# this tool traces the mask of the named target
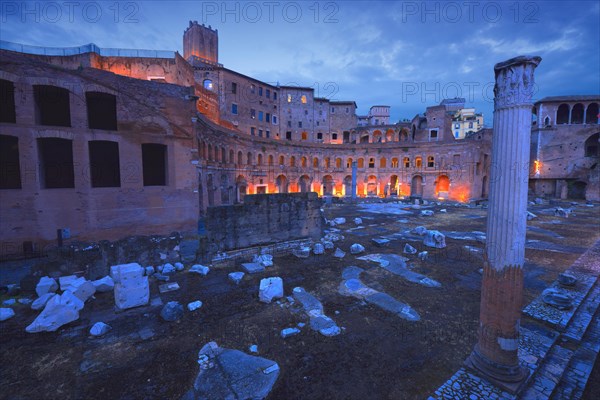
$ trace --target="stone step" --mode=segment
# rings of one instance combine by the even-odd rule
[[[552,400],[566,399],[575,400],[581,399],[600,350],[600,312],[593,319],[580,345],[575,351],[562,377],[550,398]]]
[[[526,400],[537,400],[548,399],[559,382],[574,352],[555,344],[548,353],[541,366],[536,372],[535,376],[528,382],[528,386],[519,397],[519,399]]]
[[[600,305],[600,285],[596,284],[590,291],[578,309],[576,313],[568,325],[563,337],[576,343],[580,343],[589,326],[596,311]]]

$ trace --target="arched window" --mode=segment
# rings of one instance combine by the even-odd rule
[[[380,159],[380,168],[386,168],[386,163],[387,165],[386,159],[385,157]]]
[[[583,124],[584,120],[583,121],[584,115],[584,109],[583,104],[579,103],[578,103],[573,106],[571,113],[571,123],[574,124]]]
[[[213,85],[212,80],[208,79],[205,79],[203,82],[203,84],[204,88],[208,90],[212,90],[213,89]]]
[[[599,107],[598,103],[592,103],[588,105],[586,112],[586,119],[585,123],[588,124],[598,124],[599,122]]]
[[[556,124],[568,124],[569,122],[569,106],[566,104],[562,104],[557,108]]]
[[[325,161],[325,168],[330,168],[330,158],[328,157],[326,157],[324,161]]]
[[[399,162],[398,163],[398,158],[394,158],[396,157],[392,158],[391,163],[391,167],[394,168],[398,168]]]
[[[232,150],[230,150],[229,153],[229,163],[233,164],[234,163],[235,163],[234,151]]]
[[[337,168],[341,168],[342,166],[342,159],[340,158],[336,158],[335,167]]]
[[[259,153],[257,157],[257,165],[262,165],[263,161],[263,155]]]
[[[294,156],[291,156],[290,159],[290,165],[291,167],[295,167],[296,160]]]
[[[313,158],[313,168],[318,168],[319,166],[319,162],[318,158],[314,157],[316,158]]]
[[[301,166],[302,168],[306,168],[307,166],[307,159],[306,157],[302,157],[301,160]]]
[[[416,157],[415,162],[415,167],[417,168],[421,168],[422,166],[422,157],[418,156],[420,157]]]
[[[209,144],[208,147],[207,155],[208,155],[207,159],[210,161],[212,161],[213,157],[213,152],[212,145]]]
[[[279,158],[279,165],[284,165],[285,163],[285,159],[283,155],[280,155]]]
[[[274,162],[274,158],[273,155],[269,155],[268,158],[268,165],[271,166],[272,166]]]
[[[247,163],[248,165],[252,165],[253,163],[253,159],[252,154],[253,153],[249,152],[247,154]]]
[[[226,154],[226,150],[227,149],[223,148],[221,150],[221,162],[226,163],[227,161]]]
[[[410,159],[409,157],[405,157],[404,156],[403,161],[404,168],[410,168]]]
[[[303,140],[307,140],[308,138],[308,133],[306,132],[302,132],[301,135],[301,139]]]
[[[348,158],[346,164],[346,168],[352,168],[352,164],[353,160],[352,158]]]
[[[368,167],[370,168],[374,168],[375,166],[375,162],[374,158],[369,158],[369,162]]]
[[[585,142],[584,146],[585,152],[585,156],[588,157],[596,157],[600,156],[599,148],[599,133],[595,133],[595,134],[589,137]]]
[[[237,163],[238,165],[242,165],[243,163],[243,153],[240,151],[238,151],[237,159]]]
[[[362,169],[363,167],[364,169],[364,160],[363,158],[359,158],[357,162],[357,167]]]
[[[550,126],[550,120],[549,116],[546,116],[544,120],[544,126],[546,127]]]
[[[537,111],[537,107],[533,106],[535,107],[532,107],[532,125],[537,125],[538,119]]]
[[[427,167],[429,168],[433,168],[435,165],[435,161],[434,156],[428,156],[427,161]]]

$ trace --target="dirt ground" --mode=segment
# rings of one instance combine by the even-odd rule
[[[479,308],[481,255],[464,249],[466,245],[482,249],[483,243],[446,237],[447,249],[426,248],[421,242],[395,237],[387,247],[376,247],[370,238],[396,234],[420,225],[436,230],[462,232],[485,231],[486,210],[446,205],[432,207],[436,214],[426,217],[408,207],[406,215],[367,212],[356,205],[334,205],[324,210],[327,218],[346,217],[347,223],[338,227],[346,238],[335,245],[348,252],[341,261],[331,256],[333,252],[301,259],[291,256],[275,257],[275,266],[260,274],[247,275],[238,287],[227,279],[227,274],[240,268],[214,269],[205,277],[179,271],[173,278],[181,286],[180,290],[158,295],[158,282],[151,280],[151,298],[160,298],[163,304],[174,299],[185,305],[193,300],[202,300],[204,304],[200,310],[186,313],[180,321],[169,323],[159,317],[160,305],[142,307],[115,314],[112,293],[101,293],[87,303],[78,320],[52,333],[27,334],[24,329],[38,314],[22,304],[14,306],[17,316],[0,324],[0,399],[178,399],[191,388],[198,373],[197,355],[200,348],[211,340],[223,347],[247,351],[249,345],[258,344],[259,355],[277,362],[282,370],[268,399],[425,399],[460,367],[475,344]],[[539,216],[528,224],[542,230],[528,233],[528,238],[550,244],[546,249],[527,249],[526,304],[535,297],[599,238],[600,207],[577,206],[568,220],[541,212],[551,207],[547,204],[530,207]],[[285,302],[266,304],[258,302],[259,279],[270,276],[282,276],[286,297],[298,285],[321,299],[326,312],[343,330],[339,336],[325,337],[305,326],[299,335],[283,339],[280,330],[309,320],[305,314],[292,312]],[[361,278],[365,284],[407,303],[421,315],[421,321],[409,322],[381,309],[338,293],[342,270],[353,264],[366,270]],[[420,262],[414,254],[409,256],[412,269],[440,282],[442,288],[429,288],[408,282],[371,262],[358,260],[347,251],[353,242],[364,245],[367,253],[401,253],[406,242],[429,253],[429,260]],[[89,328],[97,321],[107,322],[113,329],[100,339],[89,336]],[[600,368],[597,362],[586,397],[592,399],[600,381]],[[353,217],[363,217],[363,228],[347,232],[354,224]]]

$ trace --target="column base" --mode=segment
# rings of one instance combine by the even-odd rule
[[[521,390],[529,375],[529,370],[521,366],[509,366],[497,363],[480,354],[476,347],[469,357],[465,361],[465,366],[479,376],[487,380],[493,384],[499,387],[503,390],[512,394],[516,394]]]

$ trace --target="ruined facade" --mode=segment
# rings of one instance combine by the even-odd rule
[[[563,198],[578,198],[596,201],[600,200],[600,174],[598,166],[600,159],[600,145],[599,141],[600,125],[600,116],[599,112],[600,96],[557,96],[545,98],[535,103],[533,109],[533,121],[531,135],[530,190],[537,195]]]

